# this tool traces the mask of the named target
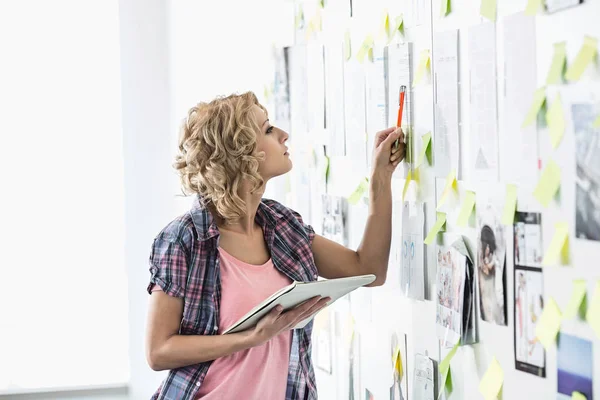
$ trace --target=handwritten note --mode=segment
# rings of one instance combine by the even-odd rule
[[[553,148],[557,148],[563,136],[566,124],[565,121],[561,99],[558,93],[548,110],[546,116],[546,120],[549,130],[551,141]]]
[[[368,178],[364,177],[361,181],[357,187],[354,191],[348,198],[348,203],[352,205],[356,205],[367,191],[369,187],[369,183]]]
[[[561,175],[559,166],[552,160],[549,160],[535,189],[533,195],[544,207],[548,206],[560,187],[560,183]]]
[[[482,379],[479,385],[479,391],[483,396],[485,400],[495,400],[497,397],[501,389],[503,384],[504,374],[502,368],[495,357],[494,357]]]
[[[465,227],[472,213],[473,209],[475,205],[476,197],[475,192],[471,191],[466,191],[464,199],[456,222],[459,227]]]
[[[368,35],[364,40],[362,44],[357,53],[356,57],[359,62],[362,63],[364,62],[366,56],[368,55],[370,60],[372,61],[372,49],[374,44],[374,40],[372,36]]]
[[[554,44],[554,53],[550,69],[549,70],[546,81],[547,84],[558,84],[563,81],[563,76],[566,65],[566,42],[561,42]]]
[[[571,297],[563,315],[563,319],[570,319],[575,318],[578,314],[585,315],[585,301],[587,289],[585,280],[574,280],[573,285]]]
[[[496,20],[496,10],[497,6],[496,4],[496,0],[483,0],[481,1],[480,10],[480,15],[488,19],[493,22],[497,21]]]
[[[415,79],[414,78],[413,87],[420,84],[426,72],[430,71],[430,49],[421,50],[420,57]]]
[[[559,222],[555,224],[555,232],[551,242],[544,256],[542,263],[545,266],[557,264],[560,260],[563,264],[568,264],[569,260],[568,231],[568,224],[565,222]]]
[[[512,184],[507,184],[506,189],[506,193],[504,209],[502,219],[502,224],[507,225],[512,225],[514,221],[514,216],[516,211],[517,199],[517,189],[516,185]]]
[[[422,145],[418,160],[417,161],[417,167],[421,165],[426,157],[427,159],[429,164],[431,164],[431,132],[427,133],[421,137],[422,143]]]
[[[546,101],[545,91],[546,89],[545,87],[541,87],[534,92],[532,104],[530,108],[522,125],[522,129],[532,124],[536,119],[538,113],[545,103]]]
[[[558,306],[552,297],[549,297],[544,307],[544,310],[540,318],[537,323],[535,331],[537,337],[544,347],[544,348],[549,349],[556,339],[561,323],[561,312]]]
[[[424,241],[425,244],[429,245],[433,243],[433,241],[438,233],[445,230],[446,220],[446,214],[441,212],[437,212],[437,218],[436,222],[429,232],[427,236]]]
[[[589,324],[592,328],[598,337],[600,338],[600,281],[598,281],[596,285],[595,290],[586,313],[586,319]]]
[[[592,37],[585,36],[583,45],[575,59],[568,69],[565,76],[567,80],[571,81],[575,81],[579,79],[589,64],[595,59],[597,52],[597,39]]]
[[[458,192],[456,176],[456,172],[453,168],[448,175],[446,179],[445,186],[443,190],[442,194],[439,200],[437,208],[438,209],[444,205],[448,197],[452,191]]]

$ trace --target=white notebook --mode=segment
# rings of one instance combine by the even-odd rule
[[[341,297],[362,286],[372,283],[376,279],[374,274],[365,275],[334,279],[314,281],[310,282],[294,282],[276,292],[251,310],[230,327],[223,332],[223,334],[234,333],[239,332],[254,327],[260,319],[270,312],[276,305],[282,305],[284,312],[289,310],[302,303],[316,296],[327,297],[331,298],[327,305],[329,305]],[[295,326],[293,329],[303,328],[315,315],[312,315]]]

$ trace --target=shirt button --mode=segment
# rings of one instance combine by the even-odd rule
[[[200,382],[196,382],[196,386],[200,387],[198,386],[200,386]]]

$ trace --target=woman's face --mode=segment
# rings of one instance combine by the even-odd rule
[[[257,123],[260,128],[260,132],[257,137],[257,154],[264,153],[264,160],[260,162],[258,171],[262,178],[266,180],[286,173],[290,171],[292,167],[292,163],[289,157],[288,149],[285,143],[289,136],[286,132],[271,125],[265,113],[259,106],[255,105],[253,111],[254,117]]]

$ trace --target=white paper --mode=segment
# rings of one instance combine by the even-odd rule
[[[445,177],[453,169],[459,172],[459,130],[458,81],[459,77],[458,70],[458,30],[443,32],[437,32],[434,38],[434,48],[433,52],[434,62],[435,104],[435,118],[433,148],[435,172],[436,177]]]
[[[421,354],[415,354],[415,362],[413,382],[412,395],[411,399],[416,400],[434,400],[435,396],[434,377],[435,369],[433,360],[426,356]]]
[[[366,97],[365,86],[365,74],[362,65],[353,59],[344,63],[344,108],[345,128],[347,147],[346,155],[353,161],[353,172],[357,177],[357,184],[359,179],[367,174],[367,149],[366,126],[366,110],[365,101]]]
[[[324,143],[323,134],[325,119],[325,87],[324,64],[324,47],[320,44],[312,43],[307,46],[307,74],[308,96],[308,124],[309,134],[313,141],[319,143]]]
[[[504,104],[501,135],[503,139],[500,143],[500,177],[504,181],[533,187],[537,183],[538,171],[538,152],[536,123],[532,124],[525,128],[521,126],[530,107],[531,97],[536,89],[536,42],[535,18],[520,13],[504,18],[504,96]]]
[[[374,138],[377,132],[387,128],[387,92],[386,87],[387,83],[386,64],[387,61],[385,48],[375,45],[373,49],[373,63],[366,58],[364,63],[366,72],[366,90],[367,98],[366,102],[367,108],[367,133],[368,137],[367,144],[372,147],[374,143]],[[367,163],[369,169],[371,166],[371,152],[367,152]]]
[[[474,180],[481,181],[498,181],[498,162],[497,105],[495,27],[495,23],[485,23],[469,28],[469,56],[470,78],[470,130],[469,135],[471,142],[471,164]]]
[[[307,61],[306,46],[302,45],[297,45],[289,48],[289,63],[290,109],[291,124],[290,141],[295,144],[296,150],[300,148],[302,143],[307,141],[308,125],[308,107],[307,74]]]
[[[411,205],[408,201],[403,204],[402,224],[401,275],[401,289],[405,296],[415,299],[424,300],[424,268],[423,255],[424,251],[423,236],[424,221],[423,204],[419,203]],[[412,206],[417,211],[413,213],[409,212]]]
[[[326,96],[325,100],[326,116],[325,122],[327,139],[327,156],[346,156],[346,147],[344,122],[344,65],[343,46],[342,42],[335,41],[328,44],[325,48],[325,90]]]

